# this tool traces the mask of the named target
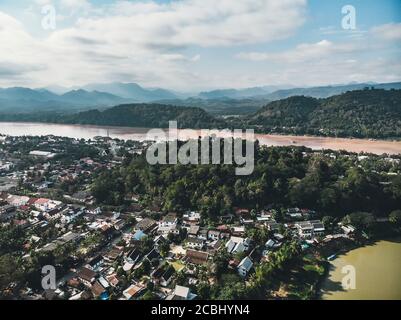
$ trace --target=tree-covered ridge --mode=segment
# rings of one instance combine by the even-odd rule
[[[94,125],[156,128],[169,128],[169,121],[176,120],[179,128],[215,128],[224,126],[224,122],[213,117],[201,108],[176,106],[160,104],[126,104],[116,106],[102,111],[95,109],[72,114],[48,112],[42,113],[12,114],[0,114],[0,121],[17,121],[22,122],[26,121],[56,123],[71,124]]]
[[[399,175],[388,174],[389,171],[395,173],[401,171],[400,162],[392,162],[383,157],[375,156],[359,161],[357,155],[338,152],[315,153],[309,149],[296,147],[257,147],[255,155],[255,171],[249,176],[236,176],[233,165],[149,165],[143,157],[139,157],[115,170],[104,172],[95,179],[92,191],[99,202],[114,205],[124,205],[124,195],[134,192],[142,195],[150,201],[158,198],[163,199],[164,209],[168,211],[184,212],[188,210],[198,210],[208,219],[215,220],[220,216],[231,213],[234,207],[244,207],[261,209],[267,206],[311,208],[330,215],[341,217],[351,212],[361,211],[384,215],[401,207],[401,180]]]
[[[368,138],[392,138],[401,136],[401,90],[365,89],[366,90],[350,91],[343,94],[323,99],[299,96],[272,102],[251,116],[246,121],[248,125],[257,125],[263,130],[299,134],[321,134],[331,136],[348,136]]]
[[[312,112],[318,108],[319,104],[319,100],[311,97],[298,96],[272,102],[267,105],[250,117],[249,124],[264,125],[268,124],[272,126],[289,126],[287,127],[302,126],[307,121]]]
[[[261,133],[279,133],[299,135],[310,135],[365,138],[377,138],[382,139],[401,138],[401,90],[365,89],[366,90],[350,91],[343,94],[323,99],[301,96],[297,96],[271,102],[252,115],[222,119],[214,116],[201,108],[197,107],[180,106],[161,104],[128,104],[116,106],[105,110],[91,110],[78,113],[56,112],[0,114],[0,121],[39,122],[74,124],[85,124],[113,126],[167,128],[169,120],[177,120],[179,128],[210,129],[234,128],[239,129],[255,129]]]
[[[63,117],[63,122],[67,123],[82,124],[107,125],[116,126],[139,127],[144,127],[165,128],[169,126],[169,121],[176,120],[180,128],[199,128],[213,126],[218,126],[220,122],[200,108],[192,108],[173,106],[158,104],[129,104],[117,106],[103,111],[94,110],[83,112],[77,114]]]

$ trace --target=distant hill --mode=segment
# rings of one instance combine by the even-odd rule
[[[69,114],[58,112],[40,112],[20,114],[16,113],[0,114],[0,121],[28,121],[75,124],[86,124],[112,126],[167,128],[169,120],[177,120],[179,128],[234,128],[241,129],[255,128],[258,132],[269,133],[280,133],[300,135],[304,134],[330,136],[347,137],[395,139],[401,139],[401,90],[366,89],[348,92],[327,98],[320,99],[311,97],[297,96],[271,102],[252,114],[232,117],[217,118],[199,107],[176,106],[157,103],[145,104],[124,104],[102,110],[91,110]]]
[[[47,90],[42,89],[40,90],[34,90],[29,88],[17,87],[13,87],[11,88],[5,88],[7,89],[0,88],[0,99],[7,100],[27,100],[46,101],[58,99],[57,95]]]
[[[240,89],[225,89],[202,92],[198,94],[194,93],[173,92],[168,90],[155,88],[144,88],[135,83],[124,83],[115,82],[111,83],[90,84],[83,87],[64,88],[55,84],[47,88],[37,89],[24,88],[20,87],[0,89],[0,113],[8,113],[55,112],[71,113],[93,109],[103,109],[117,105],[132,103],[152,103],[201,108],[214,115],[227,116],[239,116],[253,113],[269,102],[293,96],[303,96],[319,98],[325,98],[354,90],[361,90],[367,87],[373,87],[379,89],[401,89],[401,82],[389,83],[360,83],[344,85],[326,86],[306,88],[300,88],[282,89],[284,86],[265,86]]]
[[[199,93],[198,97],[202,99],[219,99],[223,98],[232,99],[241,99],[245,98],[256,97],[269,94],[281,88],[277,86],[265,86],[263,87],[256,87],[240,89],[223,89],[203,92]]]
[[[158,103],[170,105],[193,107],[198,107],[203,109],[209,113],[215,115],[227,116],[228,115],[242,115],[251,114],[255,112],[265,105],[270,101],[266,99],[247,98],[239,99],[228,98],[210,99],[203,99],[194,97],[194,98],[166,100],[162,100],[156,101]]]
[[[89,92],[81,89],[77,90],[70,91],[60,96],[59,99],[62,101],[70,103],[73,105],[85,105],[89,106],[104,105],[109,105],[107,106],[113,105],[127,101],[122,98],[108,93],[96,91]]]
[[[170,120],[177,120],[179,128],[216,128],[226,125],[223,121],[215,118],[200,108],[174,106],[158,104],[126,104],[116,106],[103,111],[95,110],[85,111],[73,114],[61,114],[52,112],[17,115],[13,114],[3,115],[0,114],[0,121],[29,121],[59,123],[100,125],[111,126],[141,127],[158,128],[168,128]]]
[[[23,112],[62,111],[66,112],[71,111],[76,111],[80,109],[86,109],[96,107],[108,107],[124,103],[131,102],[131,101],[111,94],[97,91],[89,92],[81,89],[70,91],[64,94],[60,95],[51,92],[45,89],[33,89],[17,87],[13,88],[0,89],[0,113],[19,112]]]
[[[306,96],[318,98],[326,98],[332,96],[341,94],[350,91],[361,90],[365,88],[386,89],[384,90],[397,89],[401,89],[401,82],[397,82],[393,83],[379,83],[375,84],[369,83],[361,83],[345,85],[329,86],[325,86],[305,88],[297,88],[278,90],[269,94],[265,95],[264,97],[272,101],[287,98],[293,96]]]
[[[388,90],[393,89],[401,89],[401,82],[395,82],[393,83],[358,83],[342,85],[323,86],[300,88],[285,88],[277,86],[269,86],[240,89],[229,89],[217,90],[202,92],[198,95],[198,98],[210,100],[226,98],[227,99],[240,99],[249,98],[262,100],[262,99],[271,101],[278,100],[293,96],[306,96],[318,98],[325,98],[347,92],[347,91],[360,90],[370,86],[379,89],[384,89]]]
[[[246,117],[246,125],[256,126],[262,130],[295,134],[305,134],[382,138],[401,137],[401,90],[367,89],[351,91],[338,95],[323,99],[301,96],[292,97],[272,102],[267,105],[254,114]]]
[[[135,83],[106,83],[102,84],[88,84],[82,88],[90,91],[98,91],[105,92],[124,98],[134,100],[140,102],[147,102],[165,99],[175,99],[178,97],[173,93],[164,89],[146,89]]]

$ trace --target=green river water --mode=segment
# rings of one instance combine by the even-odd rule
[[[374,299],[387,300],[401,300],[401,238],[392,240],[383,240],[367,246],[352,250],[345,254],[338,256],[335,260],[331,261],[331,269],[328,277],[324,282],[322,286],[322,299],[331,300],[370,300]],[[355,289],[350,289],[344,290],[342,284],[342,280],[346,273],[342,273],[343,268],[343,267],[349,265],[353,266],[355,271]]]

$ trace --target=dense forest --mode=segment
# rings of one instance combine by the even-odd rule
[[[392,211],[401,208],[401,176],[390,174],[401,171],[401,163],[387,161],[385,157],[373,156],[360,161],[355,154],[332,152],[316,153],[309,149],[298,147],[261,147],[255,145],[255,171],[250,176],[236,176],[234,165],[149,165],[143,156],[128,160],[121,167],[101,173],[96,179],[92,191],[99,202],[111,205],[123,205],[125,195],[132,192],[141,194],[150,201],[158,198],[163,199],[164,210],[183,212],[189,209],[201,211],[205,218],[214,221],[220,216],[232,212],[233,207],[246,207],[257,210],[273,206],[278,208],[292,206],[314,209],[325,214],[340,218],[352,212],[363,211],[385,216]]]
[[[184,107],[156,104],[126,104],[110,108],[103,111],[95,110],[91,110],[73,114],[64,114],[48,112],[49,113],[25,114],[0,114],[0,121],[31,121],[72,124],[83,124],[132,127],[167,128],[170,120],[176,120],[179,128],[206,128],[210,127],[214,128],[223,126],[224,122],[213,117],[202,109],[193,107]]]
[[[68,123],[105,125],[141,127],[168,128],[170,119],[177,121],[179,128],[202,128],[212,126],[220,126],[223,124],[200,108],[193,108],[152,104],[131,104],[129,105],[122,105],[108,109],[102,112],[95,110],[80,113],[76,115],[67,116],[62,120]]]
[[[295,134],[308,134],[346,137],[348,136],[366,138],[399,138],[401,134],[401,90],[365,89],[366,90],[351,91],[324,99],[318,99],[310,97],[298,96],[272,102],[254,114],[247,117],[245,123],[249,125],[257,125],[261,131],[271,131]]]
[[[190,107],[197,107],[203,109],[212,115],[226,117],[234,115],[238,116],[254,114],[256,112],[262,107],[271,101],[267,99],[263,98],[254,97],[237,99],[225,97],[210,99],[192,98],[188,98],[184,100],[180,99],[168,100],[161,100],[157,102],[159,103],[169,105],[181,106]]]

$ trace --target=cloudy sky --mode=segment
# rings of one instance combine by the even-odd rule
[[[283,85],[306,86],[370,81],[381,82],[401,81],[401,0],[227,0],[135,0],[127,1],[91,0],[0,0],[0,87],[20,86],[41,87],[52,85],[77,86],[95,82],[135,82],[148,87],[158,87],[190,91],[232,87],[236,88],[267,85]],[[355,8],[356,29],[343,29],[343,5],[351,5]],[[52,8],[56,9],[56,25],[52,25]]]

